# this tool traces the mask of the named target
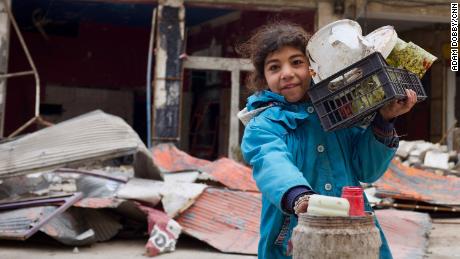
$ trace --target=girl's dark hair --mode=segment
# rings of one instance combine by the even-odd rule
[[[310,37],[310,36],[303,28],[296,24],[291,23],[283,21],[265,25],[256,30],[256,32],[245,42],[236,47],[237,52],[245,58],[249,58],[256,69],[250,73],[246,80],[247,88],[253,91],[260,91],[266,88],[266,82],[264,74],[264,65],[266,57],[271,53],[276,51],[285,46],[290,46],[296,48],[306,55],[306,46]]]

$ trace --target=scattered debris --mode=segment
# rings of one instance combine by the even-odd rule
[[[247,192],[227,190],[220,188],[210,188],[206,190],[194,204],[177,218],[178,223],[182,226],[185,233],[205,242],[217,249],[223,252],[249,254],[257,254],[257,248],[259,237],[259,220],[261,208],[261,194],[257,192]]]
[[[145,212],[148,216],[148,232],[150,233],[150,237],[146,245],[147,255],[154,256],[164,252],[171,252],[175,250],[175,247],[182,228],[175,220],[169,218],[164,212],[154,209],[150,207],[140,206],[140,209]]]
[[[142,236],[146,238],[146,256],[153,256],[166,252],[174,251],[181,231],[227,253],[256,254],[259,237],[259,219],[261,211],[261,195],[254,181],[249,167],[227,158],[211,161],[195,158],[169,144],[156,145],[150,153],[131,128],[119,118],[96,111],[22,137],[0,145],[0,183],[0,239],[25,240],[40,231],[62,243],[74,247],[74,253],[79,253],[78,246],[107,241],[116,236]],[[366,191],[372,203],[381,205],[390,200],[393,207],[403,208],[410,205],[396,202],[400,200],[424,201],[427,206],[436,206],[440,208],[459,209],[460,178],[430,172],[413,167],[436,168],[445,172],[454,170],[459,160],[457,153],[447,152],[446,147],[424,142],[402,142],[397,154],[402,162],[394,161],[383,178]],[[414,214],[393,210],[384,210],[377,213],[394,254],[418,258],[424,249],[425,221],[426,214]],[[408,234],[413,234],[409,242],[399,241]]]
[[[199,169],[209,174],[213,178],[224,186],[234,190],[248,191],[259,192],[259,191],[253,178],[251,169],[233,160],[226,158],[221,158]]]
[[[413,141],[405,141],[401,140],[395,156],[402,161],[405,166],[410,166],[432,171],[438,174],[456,175],[460,176],[460,170],[459,155],[456,151],[449,151],[446,145],[435,144],[421,140]]]
[[[26,240],[38,231],[53,218],[62,213],[77,201],[83,197],[82,193],[76,193],[71,196],[64,199],[64,203],[60,206],[46,206],[27,208],[22,208],[13,210],[3,211],[0,212],[0,238],[18,240]]]
[[[384,176],[381,178],[374,184],[376,188],[376,196],[380,198],[388,198],[424,202],[435,205],[442,205],[452,207],[456,207],[460,206],[460,200],[457,198],[460,197],[460,178],[449,176],[438,175],[424,170],[406,166],[400,162],[393,160]]]
[[[136,177],[159,180],[163,180],[159,170],[154,164],[149,152],[135,131],[121,118],[98,111],[94,111],[63,122],[58,124],[18,138],[12,141],[0,145],[0,176],[9,176],[56,169],[60,167],[78,167],[86,164],[129,156],[133,157],[132,162]]]
[[[376,210],[375,213],[384,232],[387,239],[394,258],[402,258],[423,259],[428,245],[428,233],[431,229],[431,220],[429,214],[410,211],[404,211],[392,209],[386,209],[384,210]]]
[[[172,173],[173,172],[197,170],[211,163],[210,161],[196,158],[180,150],[172,144],[160,144],[152,147],[152,156],[155,163],[162,171],[168,172]]]

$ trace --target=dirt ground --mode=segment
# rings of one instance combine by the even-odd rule
[[[80,247],[77,249],[70,247],[57,244],[51,244],[34,241],[32,242],[0,241],[0,258],[3,259],[54,259],[114,259],[144,259],[149,258],[144,255],[144,247],[147,240],[143,239],[130,240],[117,239],[106,242],[98,243],[88,247]],[[163,254],[153,258],[164,259],[252,259],[258,258],[255,256],[242,255],[234,254],[227,254],[221,253],[204,243],[195,239],[182,235],[174,252]]]
[[[432,229],[429,235],[429,242],[427,254],[426,258],[431,259],[439,259],[456,258],[460,258],[460,218],[455,219],[433,219]]]
[[[0,259],[47,259],[51,258],[62,259],[123,259],[127,258],[134,259],[145,259],[144,251],[145,239],[128,240],[120,239],[116,239],[106,242],[100,243],[87,247],[74,248],[57,244],[52,244],[35,241],[20,242],[18,241],[0,241]],[[429,244],[425,258],[430,259],[449,259],[460,258],[460,219],[438,220],[434,218],[431,232],[429,234]],[[154,258],[161,259],[247,259],[255,259],[255,256],[221,253],[204,243],[195,239],[182,235],[179,241],[175,252],[163,254]]]

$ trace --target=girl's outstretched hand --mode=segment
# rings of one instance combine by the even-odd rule
[[[295,203],[295,205],[293,209],[295,214],[298,215],[301,213],[306,213],[308,208],[308,204],[310,196],[311,195],[302,195]]]
[[[388,121],[411,110],[417,101],[417,95],[415,91],[406,88],[406,92],[407,98],[403,100],[394,100],[391,102],[387,104],[380,109],[380,113],[384,119]]]

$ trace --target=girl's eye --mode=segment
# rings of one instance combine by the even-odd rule
[[[268,70],[270,71],[274,71],[278,70],[279,66],[277,65],[273,65],[269,66]]]
[[[296,59],[295,61],[294,59],[292,63],[295,65],[299,65],[303,63],[304,63],[304,61],[300,59]]]

